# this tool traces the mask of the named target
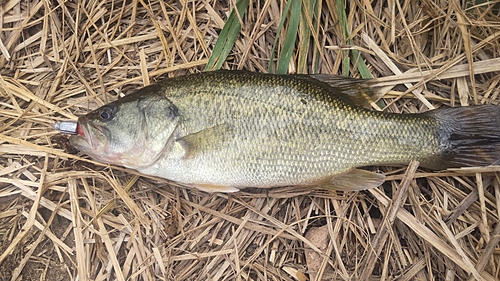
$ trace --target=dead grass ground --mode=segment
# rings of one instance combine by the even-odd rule
[[[282,188],[268,191],[252,190],[229,195],[205,193],[180,187],[166,181],[135,176],[134,172],[89,161],[67,147],[65,139],[51,129],[56,120],[69,120],[135,89],[166,77],[201,71],[206,63],[225,20],[234,5],[212,0],[194,1],[121,0],[95,1],[4,0],[0,5],[0,280],[303,280],[310,276],[305,256],[316,253],[315,280],[497,280],[500,276],[500,169],[496,167],[475,168],[436,172],[406,167],[378,168],[388,175],[388,181],[378,189],[360,192],[334,193],[320,189]],[[299,38],[298,45],[308,41],[308,47],[293,52],[290,72],[349,73],[353,78],[360,75],[352,50],[359,51],[379,86],[386,86],[382,109],[393,112],[418,112],[445,105],[498,104],[500,73],[500,18],[498,1],[372,1],[358,0],[345,4],[345,23],[336,1],[317,1],[318,16],[303,20],[312,31],[307,39]],[[281,1],[252,1],[245,15],[241,15],[242,31],[223,68],[266,72],[271,58],[271,49],[285,4]],[[306,234],[312,227],[321,227],[331,238],[320,243]],[[343,23],[349,27],[346,34],[341,27]],[[285,40],[280,32],[279,45]]]

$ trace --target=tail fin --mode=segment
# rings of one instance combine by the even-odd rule
[[[423,166],[436,169],[441,169],[468,166],[483,166],[500,164],[500,106],[490,105],[477,106],[450,108],[443,108],[428,112],[427,115],[435,118],[440,125],[440,140],[441,152],[428,163],[422,163]]]

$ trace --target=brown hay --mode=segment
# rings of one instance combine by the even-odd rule
[[[86,1],[30,1],[8,0],[0,3],[0,264],[0,280],[301,280],[314,275],[317,280],[495,280],[500,278],[500,167],[467,168],[436,172],[393,167],[380,167],[389,176],[382,188],[361,192],[335,193],[321,189],[283,188],[264,191],[253,189],[234,194],[209,194],[181,187],[164,180],[136,176],[137,172],[101,164],[72,153],[51,125],[56,121],[70,120],[136,89],[167,77],[202,71],[234,2],[229,7],[218,1]],[[499,104],[500,62],[500,18],[498,5],[487,1],[362,1],[347,3],[346,12],[354,45],[343,42],[334,1],[321,1],[320,30],[314,33],[310,49],[318,50],[319,72],[339,74],[344,50],[357,50],[361,52],[379,88],[385,93],[386,111],[407,113],[424,111],[442,105]],[[284,3],[273,1],[250,1],[250,8],[242,19],[242,32],[223,68],[266,71]],[[317,245],[305,235],[311,227],[322,227],[330,237],[323,246]],[[304,249],[317,256],[317,273],[309,275]],[[355,67],[351,67],[351,76],[359,76]],[[289,68],[295,71],[295,61]]]

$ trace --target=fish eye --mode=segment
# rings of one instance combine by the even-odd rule
[[[99,114],[100,118],[104,121],[109,121],[113,119],[113,110],[109,107],[104,107],[100,110]]]

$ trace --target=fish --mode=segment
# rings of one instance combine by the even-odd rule
[[[133,169],[146,175],[163,178],[208,192],[235,192],[246,187],[269,188],[288,186],[310,187],[315,186],[344,191],[361,190],[381,186],[386,176],[363,168],[369,166],[392,165],[404,165],[414,160],[419,162],[422,167],[437,170],[467,166],[483,166],[496,164],[500,158],[500,114],[498,106],[490,105],[463,107],[445,107],[421,113],[401,114],[375,111],[364,108],[358,97],[370,95],[372,91],[365,80],[352,78],[325,79],[324,75],[289,75],[267,74],[244,71],[219,70],[175,77],[139,89],[135,92],[79,117],[76,127],[66,126],[71,133],[70,143],[81,152],[98,161]]]

